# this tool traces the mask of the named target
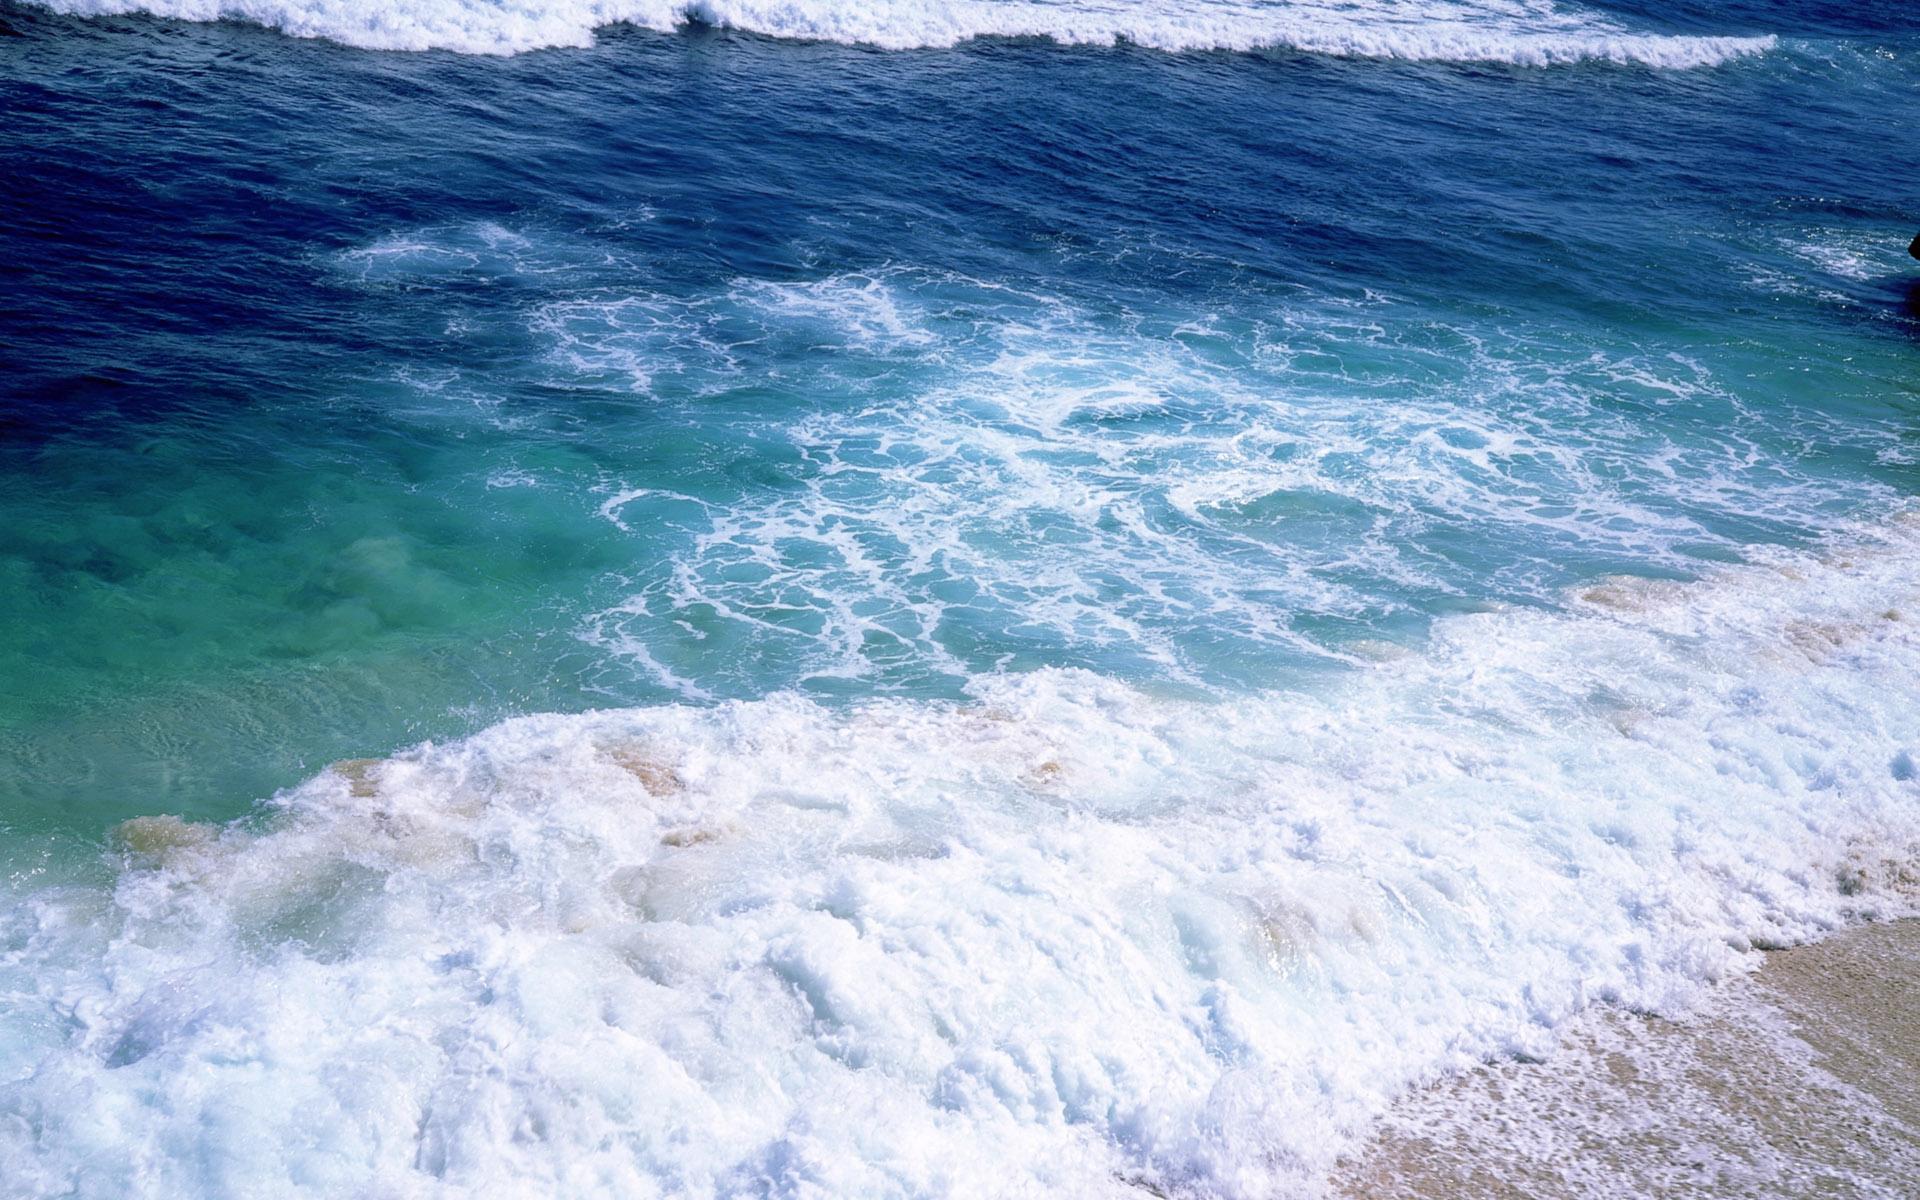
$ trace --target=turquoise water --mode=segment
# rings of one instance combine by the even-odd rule
[[[819,8],[500,12],[495,9],[235,9],[260,25],[0,9],[0,154],[7,281],[0,485],[0,857],[12,868],[0,1144],[28,1194],[241,1194],[566,1188],[572,1193],[984,1194],[965,1164],[1001,1144],[1000,1191],[1092,1194],[1130,1179],[1195,1195],[1294,1194],[1404,1085],[1488,1054],[1529,1051],[1592,1000],[1673,1005],[1749,951],[1908,903],[1870,880],[1914,845],[1914,495],[1920,139],[1909,134],[1920,31],[1900,6],[1503,4],[1320,6]],[[635,1013],[594,1081],[554,1065],[586,1011]],[[392,1059],[383,1099],[343,1091],[334,1073]],[[340,1117],[298,1154],[291,1096]],[[405,1052],[348,1036],[411,1022],[433,1029]],[[705,1114],[709,1137],[670,1133],[664,1095]],[[1111,1024],[1141,1032],[1107,1055],[1065,1049]],[[401,821],[445,859],[367,839]],[[535,1004],[499,973],[574,980]],[[68,1116],[110,1102],[108,1133],[84,1135]],[[1036,945],[1062,972],[1018,990]],[[843,1129],[822,1114],[839,1087],[859,1094]],[[541,1135],[487,1123],[523,1105]]]

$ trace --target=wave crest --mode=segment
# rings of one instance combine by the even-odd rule
[[[1260,3],[1225,0],[1193,5],[1157,0],[1132,5],[1100,0],[935,3],[923,0],[424,0],[42,0],[55,11],[81,16],[144,14],[191,21],[246,20],[298,37],[317,37],[367,49],[509,54],[533,49],[590,45],[598,28],[620,22],[666,32],[694,22],[775,37],[872,46],[892,50],[949,47],[977,38],[1038,38],[1071,45],[1133,44],[1166,51],[1284,49],[1347,57],[1550,66],[1592,61],[1670,68],[1711,66],[1773,47],[1776,38],[1662,35],[1630,31],[1596,15],[1563,9],[1545,0],[1377,0],[1361,5],[1315,0]]]

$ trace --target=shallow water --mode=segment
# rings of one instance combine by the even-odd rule
[[[1920,836],[1920,541],[1913,524],[1920,277],[1904,250],[1920,218],[1920,23],[1900,5],[1431,3],[1214,5],[85,4],[0,8],[0,236],[9,289],[0,447],[0,855],[11,875],[0,945],[0,1157],[28,1194],[490,1191],[903,1194],[1308,1193],[1402,1088],[1489,1055],[1539,1051],[1592,1001],[1680,1007],[1752,952],[1912,903],[1895,885]]]

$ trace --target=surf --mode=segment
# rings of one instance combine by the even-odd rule
[[[1142,1189],[1254,1197],[1316,1188],[1394,1100],[1419,1083],[1494,1057],[1547,1054],[1567,1025],[1595,1004],[1679,1014],[1770,948],[1916,909],[1920,716],[1903,697],[1920,659],[1920,523],[1900,514],[1814,553],[1765,550],[1689,584],[1622,578],[1578,589],[1559,611],[1507,609],[1444,619],[1429,644],[1317,689],[1187,701],[1075,669],[978,678],[962,702],[875,700],[840,709],[797,697],[516,718],[470,738],[336,765],[225,826],[145,816],[119,828],[109,882],[13,893],[4,915],[5,1077],[0,1164],[36,1189],[108,1196],[138,1180],[180,1194],[535,1191],[732,1192],[771,1180],[843,1195],[1140,1194]]]
[[[1496,63],[1540,67],[1601,62],[1665,69],[1712,67],[1774,47],[1771,35],[1709,36],[1639,32],[1574,6],[1539,0],[1372,0],[1360,6],[1316,0],[1265,3],[1219,0],[1196,6],[1156,0],[1143,4],[1082,0],[1069,3],[999,0],[853,2],[849,0],[535,0],[531,3],[443,0],[304,2],[300,0],[43,0],[55,12],[86,16],[141,14],[191,21],[244,20],[296,37],[321,38],[364,49],[499,54],[593,45],[597,31],[617,23],[666,33],[695,24],[782,39],[829,42],[897,50],[945,48],[980,39],[1039,39],[1070,46],[1131,45],[1168,52],[1285,50],[1349,58]]]

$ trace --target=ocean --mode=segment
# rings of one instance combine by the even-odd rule
[[[1316,1197],[1395,1104],[1478,1064],[1553,1057],[1572,1022],[1600,1008],[1682,1017],[1777,948],[1920,908],[1920,267],[1920,9],[1902,0],[955,0],[0,0],[0,592],[0,1196]]]

